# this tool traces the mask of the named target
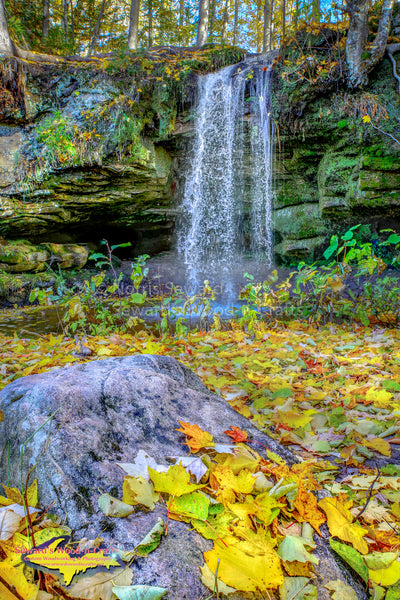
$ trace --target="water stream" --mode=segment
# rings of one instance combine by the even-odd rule
[[[199,98],[196,112],[194,137],[186,180],[182,205],[183,218],[178,233],[178,248],[185,262],[189,286],[192,293],[201,289],[204,279],[210,279],[224,289],[228,296],[233,293],[232,268],[237,269],[249,253],[267,268],[272,265],[272,215],[273,193],[272,178],[273,128],[269,110],[270,100],[270,67],[249,64],[241,70],[236,66],[225,68],[217,72],[199,78]]]

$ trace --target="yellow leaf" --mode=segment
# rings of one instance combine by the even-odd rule
[[[24,503],[20,490],[16,488],[12,488],[4,485],[3,483],[2,486],[4,488],[6,495],[7,499],[14,503],[21,505],[25,504]]]
[[[154,484],[155,491],[166,493],[175,496],[180,496],[194,491],[205,486],[202,485],[196,485],[190,482],[190,475],[181,464],[170,466],[167,472],[163,473],[158,472],[150,467],[148,469],[150,477]]]
[[[226,506],[229,502],[234,502],[235,498],[235,493],[242,494],[250,494],[253,489],[255,482],[255,477],[246,469],[241,470],[238,475],[234,474],[230,466],[217,465],[215,468],[210,471],[210,484],[213,489],[216,490],[216,498]]]
[[[333,592],[332,600],[357,600],[357,595],[353,588],[342,581],[338,579],[334,581],[329,581],[323,586]]]
[[[122,500],[127,504],[139,504],[145,506],[151,510],[155,508],[155,503],[159,497],[154,491],[153,484],[140,475],[139,475],[134,477],[125,476],[123,484],[123,495]]]
[[[6,581],[12,590],[13,587],[24,600],[35,600],[38,594],[38,588],[34,585],[27,582],[23,574],[22,568],[16,568],[6,563],[0,562],[0,575],[4,581]],[[16,596],[0,582],[0,596],[1,600],[16,600]]]
[[[369,123],[371,121],[371,117],[368,115],[364,115],[362,118],[363,122],[365,123]]]
[[[277,418],[280,422],[285,424],[292,428],[300,428],[305,426],[310,423],[314,415],[318,413],[318,411],[313,409],[308,410],[300,412],[296,411],[278,411],[279,418],[278,416]]]
[[[383,389],[379,390],[374,387],[368,389],[366,396],[366,400],[373,403],[377,408],[387,408],[390,406],[392,398],[393,398],[393,394]]]
[[[109,356],[113,355],[113,350],[107,347],[107,346],[103,346],[99,348],[96,353],[99,356]]]
[[[327,497],[322,499],[319,503],[320,508],[327,514],[328,526],[331,535],[337,537],[342,540],[351,543],[361,554],[367,554],[369,549],[367,542],[362,537],[367,534],[367,529],[355,523],[352,523],[353,518],[351,513],[347,507],[348,503],[344,502],[340,497],[331,498]]]
[[[32,507],[37,507],[39,499],[38,498],[38,483],[36,478],[30,486],[29,486],[26,494],[27,504]]]
[[[219,560],[218,576],[225,584],[241,591],[255,591],[262,592],[268,589],[274,589],[283,583],[283,575],[279,556],[268,544],[264,543],[262,548],[246,540],[240,540],[232,536],[221,541],[216,541],[212,550],[204,554],[206,562],[211,571],[215,574]]]
[[[400,561],[396,560],[386,568],[380,569],[375,570],[369,569],[369,576],[372,581],[379,585],[385,586],[389,586],[395,584],[400,578]]]
[[[278,502],[267,493],[263,493],[254,498],[251,495],[247,496],[244,502],[231,503],[227,505],[231,511],[240,518],[245,520],[250,528],[252,525],[249,515],[253,515],[268,526],[279,513],[280,509],[283,505]]]
[[[365,439],[363,441],[363,445],[371,449],[376,451],[385,456],[390,457],[391,455],[391,449],[390,445],[388,441],[382,438],[376,437],[369,440]]]

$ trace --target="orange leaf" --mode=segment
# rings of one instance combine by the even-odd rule
[[[182,427],[176,430],[185,434],[187,439],[186,443],[189,447],[192,452],[198,452],[200,449],[214,446],[213,437],[209,432],[202,430],[199,426],[195,424],[191,424],[187,422],[178,421]]]
[[[294,506],[303,521],[308,522],[319,534],[319,526],[326,521],[325,515],[322,512],[317,505],[317,498],[311,491],[307,490],[302,480],[300,481],[298,495],[294,503]]]
[[[230,430],[226,430],[224,433],[231,438],[236,443],[244,442],[248,440],[248,436],[246,432],[238,427],[236,426],[230,426]]]

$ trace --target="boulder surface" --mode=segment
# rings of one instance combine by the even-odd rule
[[[0,426],[0,482],[10,481],[10,485],[19,486],[21,444],[31,438],[23,450],[23,474],[35,465],[34,476],[38,478],[40,499],[43,506],[53,505],[51,511],[64,516],[76,539],[102,537],[108,544],[131,550],[149,531],[159,515],[165,518],[165,507],[158,504],[155,511],[139,511],[124,519],[114,519],[104,516],[96,502],[101,492],[117,496],[121,493],[123,473],[117,462],[133,462],[139,450],[144,450],[160,463],[168,464],[168,457],[188,455],[183,434],[176,431],[179,420],[195,423],[212,434],[217,442],[230,443],[224,431],[232,425],[245,429],[253,439],[258,440],[292,464],[296,459],[290,452],[260,432],[246,419],[233,410],[222,398],[209,392],[197,376],[173,358],[160,356],[138,355],[90,362],[22,378],[10,384],[0,392],[0,407],[4,413],[4,419]],[[204,563],[202,553],[213,545],[180,522],[172,521],[160,547],[146,558],[133,562],[134,583],[168,587],[170,600],[198,600],[206,591],[199,578],[199,567]],[[322,540],[320,574],[326,580],[343,578],[355,588],[360,599],[366,597],[363,588],[337,564],[326,540]],[[238,599],[256,597],[237,593],[229,597]],[[321,599],[329,599],[329,593],[322,589]]]

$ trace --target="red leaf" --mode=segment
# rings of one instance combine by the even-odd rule
[[[244,442],[248,440],[248,436],[246,432],[243,430],[236,426],[230,426],[230,430],[226,430],[224,433],[228,436],[232,438],[232,440],[236,443]]]

